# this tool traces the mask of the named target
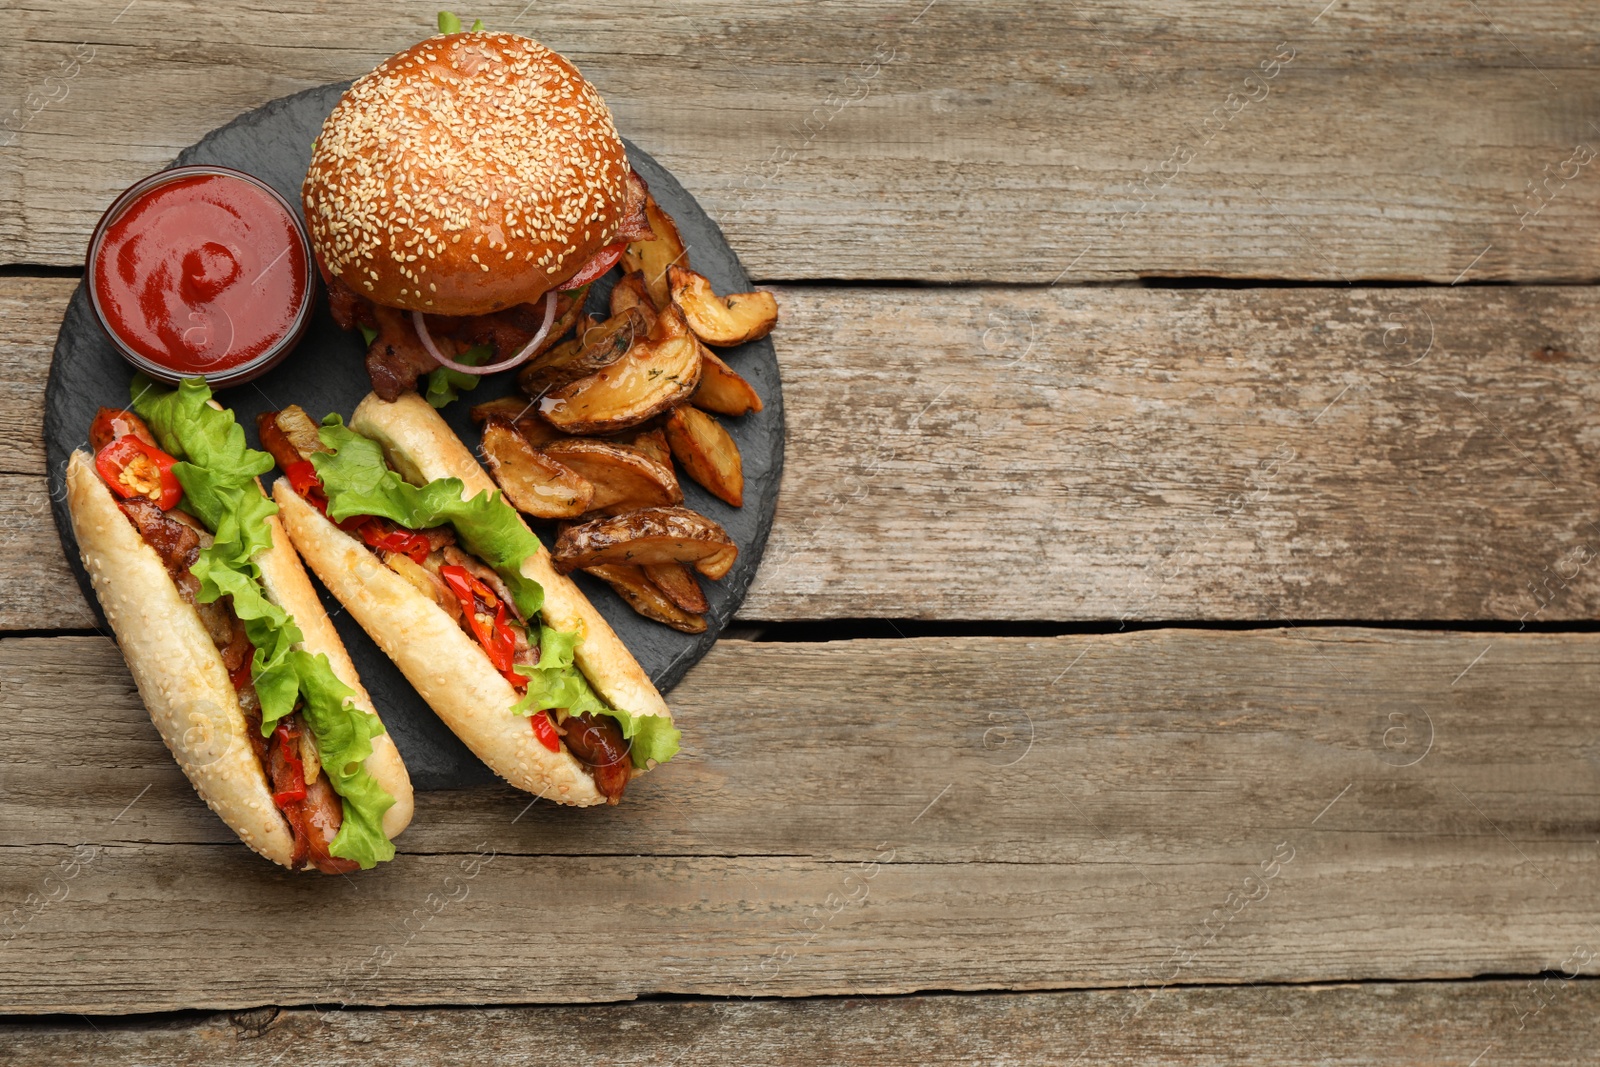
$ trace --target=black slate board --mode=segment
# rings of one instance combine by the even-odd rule
[[[730,363],[753,384],[765,404],[765,411],[722,421],[743,452],[745,507],[730,508],[684,477],[685,504],[721,523],[741,548],[735,568],[720,582],[703,582],[711,607],[706,634],[684,635],[636,615],[605,585],[580,573],[577,581],[664,693],[707,651],[739,606],[759,564],[775,509],[783,458],[783,417],[778,365],[770,339],[725,352]],[[74,448],[86,448],[89,424],[99,406],[126,407],[131,370],[101,331],[81,284],[72,298],[57,341],[46,393],[45,433],[52,507],[66,554],[90,603],[98,606],[80,559],[65,507],[64,476],[67,460]],[[457,788],[494,781],[494,776],[443,725],[364,632],[322,590],[325,603],[419,789]],[[222,164],[255,174],[296,204],[314,138],[348,83],[325,86],[282,98],[244,115],[182,152],[174,164]],[[317,417],[330,411],[348,415],[369,390],[359,337],[336,328],[321,300],[304,342],[281,366],[255,382],[223,390],[218,399],[235,410],[255,445],[255,414],[296,402]],[[628,158],[678,226],[695,269],[707,276],[718,293],[749,291],[749,278],[720,232],[692,197],[647,154],[628,142]],[[493,377],[442,413],[461,438],[475,449],[479,436],[466,417],[469,404],[514,392],[515,371]],[[591,289],[591,308],[604,308],[616,271]]]

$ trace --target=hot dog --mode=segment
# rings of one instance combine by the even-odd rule
[[[155,726],[201,797],[253,850],[284,867],[345,874],[393,857],[392,840],[410,821],[414,795],[405,769],[256,477],[272,467],[270,457],[248,448],[232,414],[216,406],[200,378],[172,391],[136,378],[132,411],[101,410],[89,432],[92,454],[78,449],[68,462],[67,501],[81,557]]]
[[[348,428],[334,416],[317,425],[296,408],[261,416],[262,441],[286,472],[273,487],[289,535],[313,571],[400,668],[431,707],[490,768],[517,787],[566,805],[617,804],[628,781],[677,752],[679,735],[665,703],[633,656],[571,580],[555,572],[543,547],[435,410],[414,393],[390,403],[370,394],[357,409]]]

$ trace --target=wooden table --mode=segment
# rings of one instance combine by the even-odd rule
[[[150,727],[120,658],[70,581],[49,515],[40,423],[50,349],[94,219],[116,192],[239,112],[300,89],[357,75],[426,32],[433,4],[215,4],[178,0],[12,2],[0,102],[10,112],[0,166],[0,819],[0,901],[12,914],[0,950],[0,1063],[443,1061],[524,1063],[1411,1062],[1493,1065],[1592,1060],[1600,1008],[1600,634],[1600,500],[1600,290],[1600,37],[1590,8],[1573,0],[1029,3],[742,4],[486,3],[464,15],[533,34],[573,58],[607,95],[622,130],[675,172],[785,309],[777,339],[791,429],[782,499],[767,558],[736,627],[672,694],[686,751],[615,812],[557,811],[506,789],[422,794],[397,863],[357,880],[292,877],[250,855],[197,800]]]

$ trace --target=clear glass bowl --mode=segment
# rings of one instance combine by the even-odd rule
[[[251,174],[231,168],[208,165],[174,167],[148,176],[128,188],[107,208],[94,229],[86,257],[85,282],[96,319],[119,353],[135,368],[160,381],[175,385],[196,372],[179,372],[155,362],[126,343],[105,314],[96,282],[96,266],[108,229],[148,192],[176,181],[202,175],[219,176],[242,181],[270,195],[291,222],[305,262],[305,284],[299,296],[299,306],[287,333],[250,361],[202,374],[213,388],[245,383],[258,377],[275,367],[296,347],[306,331],[314,309],[317,277],[310,244],[300,214],[277,190]]]

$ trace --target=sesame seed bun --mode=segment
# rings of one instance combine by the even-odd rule
[[[355,83],[325,120],[301,194],[311,242],[323,269],[378,304],[445,315],[483,314],[537,299],[575,274],[595,253],[611,242],[622,220],[629,165],[603,98],[566,59],[529,38],[507,33],[475,32],[436,36],[394,56]]]

